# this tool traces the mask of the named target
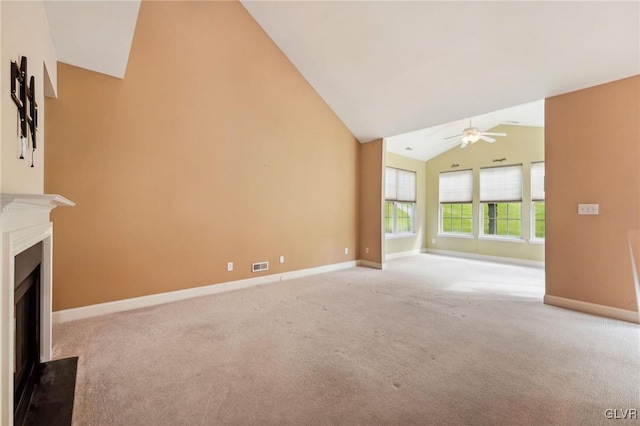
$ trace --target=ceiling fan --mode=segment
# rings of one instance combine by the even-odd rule
[[[502,133],[482,132],[477,128],[471,126],[471,119],[468,126],[470,127],[464,129],[463,133],[445,138],[445,140],[448,139],[460,137],[462,142],[459,148],[464,148],[470,143],[474,143],[481,140],[491,143],[495,142],[497,140],[489,136],[506,136],[506,133]]]

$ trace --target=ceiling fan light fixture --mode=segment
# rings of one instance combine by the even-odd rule
[[[482,132],[476,127],[471,127],[471,121],[469,127],[465,128],[461,134],[444,138],[446,139],[461,137],[461,148],[465,147],[470,143],[475,143],[481,140],[491,143],[495,142],[496,140],[488,136],[506,136],[506,133]]]

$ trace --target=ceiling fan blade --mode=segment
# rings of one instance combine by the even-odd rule
[[[497,133],[485,132],[481,132],[482,135],[491,136],[506,136],[506,133]]]
[[[454,138],[460,137],[464,135],[464,133],[462,134],[460,134],[444,138],[446,140]]]
[[[479,137],[480,139],[490,143],[492,143],[496,141],[496,139],[491,138],[485,135],[486,134],[481,134]]]

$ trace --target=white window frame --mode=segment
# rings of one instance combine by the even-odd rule
[[[542,173],[543,181],[542,183],[543,193],[546,188],[546,176],[544,172],[545,162],[541,161],[542,162],[535,162],[531,163],[531,169],[530,173],[531,177],[531,225],[531,229],[530,242],[534,243],[543,244],[545,243],[545,238],[536,237],[535,232],[536,221],[535,212],[535,203],[545,203],[545,223],[546,221],[546,199],[545,194],[542,194],[542,198],[534,195],[533,187],[535,183],[534,182],[533,169],[535,164],[542,164],[543,170],[543,175]],[[546,235],[546,225],[545,227],[545,237]]]
[[[468,202],[464,203],[439,203],[438,232],[438,236],[451,237],[459,237],[463,238],[468,237],[473,237],[473,231],[474,215],[473,202]],[[461,232],[445,231],[443,228],[443,207],[450,204],[467,204],[471,205],[472,212],[471,213],[471,230],[469,233]]]
[[[393,204],[392,217],[392,232],[386,232],[385,228],[385,238],[395,238],[402,237],[415,236],[416,234],[415,230],[416,226],[416,217],[417,207],[415,202],[397,201],[389,200],[385,200],[385,204],[388,202]],[[410,212],[412,220],[411,221],[411,230],[408,232],[405,231],[401,232],[397,232],[397,216],[398,204],[410,204],[411,212]],[[386,221],[386,215],[385,218]]]
[[[385,226],[385,238],[391,238],[408,237],[416,235],[417,193],[417,172],[412,170],[408,170],[387,166],[385,169],[385,195],[384,204],[385,206],[383,218],[383,226]],[[411,231],[397,232],[397,221],[399,204],[409,204],[411,209],[409,213],[411,218]],[[413,175],[413,190],[414,194],[398,198],[398,195],[402,193],[399,183],[398,177],[401,173]],[[386,202],[393,203],[392,216],[392,232],[386,232]],[[388,182],[389,169],[393,170],[393,174],[395,177],[395,188],[393,182]],[[392,197],[388,197],[387,189],[392,189]]]
[[[522,229],[522,215],[523,201],[487,201],[479,204],[479,239],[481,239],[516,242],[524,242],[524,239]],[[484,204],[520,204],[520,236],[501,235],[495,234],[484,234]]]
[[[522,226],[523,206],[522,194],[523,178],[523,169],[522,164],[512,164],[514,165],[509,165],[493,167],[485,167],[480,169],[479,178],[480,191],[479,214],[478,222],[479,226],[478,238],[480,239],[497,240],[515,242],[524,242],[524,238]],[[489,234],[484,234],[484,204],[520,204],[520,236]],[[482,195],[483,191],[482,180],[482,174],[483,170],[495,170],[503,168],[516,168],[517,166],[520,170],[520,191],[519,198],[512,195],[500,200],[500,196],[495,196],[491,199],[483,199]]]
[[[537,201],[531,201],[531,233],[530,242],[534,243],[545,244],[545,238],[536,237],[535,232],[536,219],[535,216],[535,203],[545,203],[545,222],[546,220],[546,200],[539,200]],[[546,234],[546,226],[545,228],[545,236]]]
[[[473,169],[469,169],[465,170],[445,171],[439,173],[438,191],[439,193],[438,224],[438,236],[446,237],[469,238],[474,238],[473,233],[474,212],[473,201]],[[472,208],[471,219],[472,226],[469,233],[445,231],[443,229],[443,208],[445,204],[470,204]],[[468,175],[470,178],[470,185],[465,192],[469,192],[464,195],[456,194],[452,200],[442,200],[442,189],[441,185],[443,175],[450,174]]]

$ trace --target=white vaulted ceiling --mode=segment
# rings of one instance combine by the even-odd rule
[[[242,1],[244,6],[358,139],[363,142],[450,122],[635,75],[640,73],[640,7],[637,1],[618,2],[542,1],[442,1],[405,2],[401,1],[307,2]]]
[[[464,128],[473,126],[482,131],[490,131],[494,127],[501,124],[540,127],[544,127],[544,100],[533,102],[483,114],[476,116],[402,134],[386,138],[386,149],[390,152],[423,161],[427,161],[452,148],[461,146],[461,137],[449,138],[452,136],[461,134]]]
[[[120,78],[124,78],[141,0],[114,0],[92,1],[83,0],[67,1],[48,0],[44,2],[52,38],[59,61],[83,68]]]
[[[494,111],[619,79],[640,73],[640,3],[636,1],[347,1],[243,1],[242,4],[357,138],[361,142],[397,135]],[[63,62],[122,78],[125,72],[141,0],[66,1],[46,0],[45,6],[58,59]]]

